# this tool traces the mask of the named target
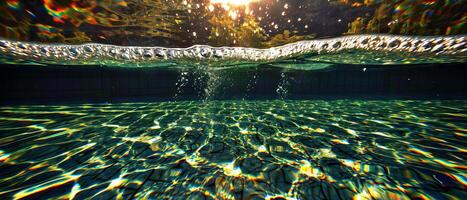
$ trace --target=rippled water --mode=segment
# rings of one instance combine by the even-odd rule
[[[466,52],[467,48],[465,35],[451,36],[433,36],[427,37],[419,36],[375,35],[359,35],[317,40],[308,40],[266,49],[239,47],[214,47],[202,45],[193,46],[188,48],[147,47],[135,46],[119,46],[100,44],[67,45],[63,44],[43,44],[5,40],[0,40],[0,61],[16,64],[54,64],[77,65],[96,65],[134,67],[180,67],[180,65],[187,67],[193,67],[205,65],[212,67],[222,67],[243,64],[250,64],[273,63],[289,59],[293,62],[300,61],[301,68],[309,68],[302,63],[317,63],[376,64],[380,65],[389,64],[409,64],[432,63],[466,62]],[[284,67],[291,68],[286,65],[280,65]]]
[[[109,198],[168,199],[285,199],[463,199],[466,195],[465,153],[467,126],[467,101],[382,101],[338,100],[329,101],[295,100],[249,101],[191,101],[148,103],[135,103],[0,107],[0,195],[1,199],[14,198],[86,198],[105,199]]]

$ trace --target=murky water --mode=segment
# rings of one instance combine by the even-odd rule
[[[466,196],[465,153],[467,126],[467,101],[378,101],[338,100],[326,101],[299,100],[227,101],[191,101],[148,103],[133,103],[0,107],[0,148],[0,197],[5,198],[83,198],[105,199],[109,198],[168,199],[284,199],[461,199]]]

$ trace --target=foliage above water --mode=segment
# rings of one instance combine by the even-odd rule
[[[398,34],[421,35],[438,35],[465,34],[467,29],[465,25],[467,18],[465,11],[467,7],[464,1],[456,1],[412,0],[395,1],[385,0],[381,2],[370,1],[365,3],[369,6],[376,6],[373,16],[369,17],[362,16],[356,18],[353,22],[349,24],[349,29],[347,33],[351,34],[368,33],[387,33]]]
[[[39,1],[15,0],[0,1],[0,37],[11,39],[55,43],[78,44],[92,42],[122,45],[184,47],[199,44],[218,46],[270,47],[306,39],[315,38],[337,37],[346,34],[377,33],[386,33],[416,35],[442,35],[465,34],[467,16],[465,12],[467,6],[464,1],[402,0],[309,0],[305,1],[289,0],[224,1],[206,0],[185,0],[181,1],[169,0],[93,0],[89,1],[71,0],[43,0]]]

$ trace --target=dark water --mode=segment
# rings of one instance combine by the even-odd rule
[[[226,100],[205,102],[189,101],[150,103],[131,103],[1,107],[0,129],[1,133],[0,170],[1,198],[28,198],[159,199],[362,199],[461,199],[466,196],[465,160],[467,124],[466,101],[452,101],[428,100],[424,101],[396,100],[379,101],[359,100],[275,100],[233,101]]]

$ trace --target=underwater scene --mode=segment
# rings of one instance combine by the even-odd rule
[[[1,0],[0,5],[0,199],[268,199],[309,200],[439,199],[456,200],[467,199],[467,31],[467,2],[463,0],[56,0]]]

